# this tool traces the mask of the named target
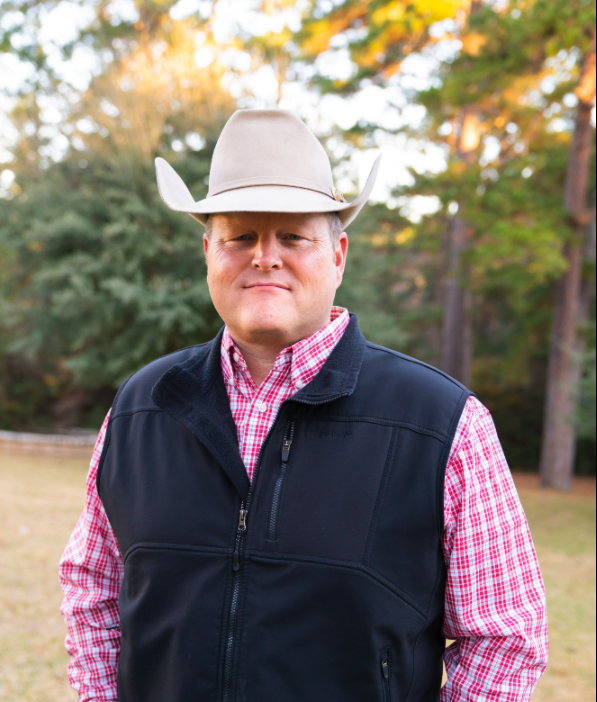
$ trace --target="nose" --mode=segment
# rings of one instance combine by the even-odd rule
[[[276,236],[260,236],[257,240],[254,251],[252,266],[255,270],[268,271],[281,269],[283,264],[280,254],[280,248]]]

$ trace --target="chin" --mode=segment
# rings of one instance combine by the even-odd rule
[[[242,326],[247,335],[255,338],[264,337],[271,337],[278,338],[287,335],[291,325],[291,318],[287,315],[285,315],[283,310],[278,310],[275,314],[269,312],[255,314],[255,311],[251,314],[246,315],[242,322]]]

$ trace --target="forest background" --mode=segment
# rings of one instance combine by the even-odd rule
[[[220,130],[235,108],[283,107],[297,112],[319,136],[334,164],[337,187],[351,199],[379,150],[384,154],[382,176],[373,201],[349,229],[350,261],[336,302],[354,311],[367,338],[434,364],[469,385],[492,412],[512,469],[542,472],[544,485],[567,489],[573,469],[584,474],[595,472],[595,6],[592,0],[93,0],[0,0],[0,429],[43,431],[98,428],[120,383],[152,358],[213,338],[221,324],[208,296],[199,223],[164,206],[157,192],[153,159],[162,155],[178,170],[197,200],[206,195],[210,159]]]

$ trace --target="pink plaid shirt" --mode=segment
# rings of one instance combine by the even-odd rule
[[[444,654],[449,681],[442,690],[441,702],[527,702],[546,666],[548,651],[544,585],[526,520],[489,413],[477,399],[469,398],[459,423],[448,462],[445,485],[445,527],[442,546],[448,574],[445,604],[444,635],[455,641]],[[96,475],[109,417],[105,419],[94,450],[88,476],[86,505],[60,562],[60,579],[64,594],[62,610],[67,626],[66,648],[71,658],[68,670],[70,685],[79,692],[79,702],[115,702],[117,698],[117,665],[120,647],[118,596],[123,576],[123,559],[96,490]],[[222,370],[238,435],[241,454],[248,473],[252,477],[259,450],[281,404],[315,377],[346,329],[349,319],[347,311],[334,307],[330,325],[280,353],[273,369],[260,387],[256,388],[239,349],[225,330],[221,350]]]

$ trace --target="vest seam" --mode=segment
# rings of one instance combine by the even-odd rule
[[[366,543],[363,561],[363,565],[367,567],[370,561],[375,540],[379,519],[385,500],[386,493],[393,465],[393,461],[399,432],[397,427],[392,432],[390,444],[387,455],[379,491],[370,526],[369,532]]]
[[[429,429],[405,422],[364,415],[345,416],[341,415],[315,414],[311,414],[307,417],[296,414],[296,419],[323,419],[331,421],[339,421],[343,422],[350,421],[360,421],[387,426],[391,426],[399,428],[408,429],[416,432],[436,439],[443,443],[447,441],[448,435],[444,435]]]
[[[141,412],[163,412],[163,410],[155,406],[144,406],[136,408],[129,410],[123,410],[114,414],[113,417],[111,414],[111,419],[115,420],[116,419],[125,416],[129,416]]]
[[[382,346],[377,345],[367,341],[368,348],[386,353],[400,359],[414,364],[430,370],[448,380],[451,384],[463,390],[467,390],[465,386],[458,381],[439,369],[415,358],[405,355]]]
[[[444,492],[445,476],[449,455],[460,417],[468,398],[472,393],[462,386],[462,391],[455,408],[450,425],[449,431],[444,448],[440,457],[440,466],[438,472],[436,489],[438,493],[438,506],[436,519],[438,528],[441,552],[441,540],[445,527],[445,523],[442,528],[444,507]],[[426,619],[425,626],[418,635],[413,648],[411,681],[404,702],[408,702],[408,698],[414,681],[416,670],[416,650],[421,637],[428,627],[430,614],[438,588],[443,578],[445,578],[443,571],[446,567],[442,552],[438,557],[441,561],[436,580],[429,602]],[[451,435],[453,441],[447,441]]]
[[[114,417],[112,413],[117,406],[119,400],[126,386],[133,376],[132,375],[123,382],[115,397],[114,402],[110,411],[110,418],[108,422],[104,444],[98,465],[96,480],[96,491],[101,501],[100,488],[100,483],[104,465],[111,439],[111,430]]]
[[[441,569],[440,570],[430,600],[429,607],[425,621],[425,625],[418,634],[413,647],[411,681],[405,698],[405,702],[408,702],[408,698],[410,694],[415,677],[416,669],[416,650],[423,633],[428,629],[430,612],[437,590],[442,578]]]
[[[146,367],[162,359],[190,349],[198,349],[213,343],[213,340],[201,344],[191,345],[168,354],[164,354],[155,359],[145,366],[129,376],[121,385],[116,395],[112,406],[103,448],[98,465],[96,480],[96,490],[101,501],[100,490],[100,482],[106,455],[109,447],[111,436],[111,427],[113,420],[125,413],[113,413],[121,396],[130,380],[141,372]]]
[[[353,570],[366,574],[395,595],[420,616],[426,623],[428,615],[424,608],[419,605],[407,595],[376,571],[358,562],[342,561],[317,557],[303,556],[296,554],[287,554],[273,553],[262,551],[247,551],[246,555],[248,559],[255,559],[293,561],[309,563],[316,565],[326,565]]]
[[[466,403],[471,394],[464,387],[458,400],[450,423],[450,427],[440,459],[440,463],[437,478],[437,483],[436,487],[437,493],[437,518],[438,535],[441,540],[445,528],[444,517],[444,501],[445,475],[450,452],[456,431]],[[451,441],[448,440],[451,436]]]
[[[231,552],[231,548],[220,547],[198,546],[179,544],[152,542],[141,542],[133,545],[128,549],[123,557],[124,563],[136,550],[162,551],[200,553],[214,553],[229,556]]]

